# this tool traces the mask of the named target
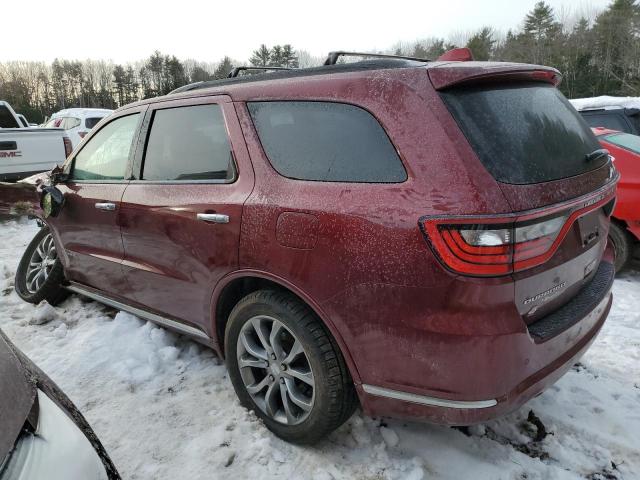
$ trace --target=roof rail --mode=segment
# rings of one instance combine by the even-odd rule
[[[343,51],[331,51],[328,55],[323,65],[335,65],[341,56],[354,56],[365,57],[382,58],[399,59],[403,59],[424,62],[429,62],[430,60],[426,59],[408,56],[386,54],[370,53],[357,52]]]
[[[287,67],[265,66],[239,66],[241,67],[236,67],[231,70],[226,78],[233,78],[237,77],[240,71],[255,70],[269,71],[272,70],[290,70],[292,69]]]
[[[199,81],[193,83],[184,85],[173,90],[168,93],[168,95],[179,93],[192,90],[199,88],[200,85],[204,83],[204,81]]]

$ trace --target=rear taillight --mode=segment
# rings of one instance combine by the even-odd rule
[[[72,145],[70,139],[64,135],[63,140],[65,152],[65,156],[67,159],[72,152]]]
[[[80,137],[81,138],[83,139],[86,135],[89,132],[83,131],[79,131],[81,132],[77,132]]]
[[[435,254],[448,269],[460,274],[476,276],[500,276],[528,269],[543,264],[551,258],[571,227],[578,218],[596,209],[604,206],[607,215],[607,203],[613,203],[613,191],[600,195],[594,200],[579,203],[572,207],[556,208],[549,212],[515,215],[502,215],[498,217],[461,217],[443,218],[423,217],[419,222],[422,231]]]

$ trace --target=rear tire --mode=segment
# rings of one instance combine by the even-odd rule
[[[55,243],[48,227],[42,227],[27,247],[18,266],[15,278],[15,291],[26,302],[37,304],[44,300],[52,305],[56,305],[65,299],[70,294],[62,285],[64,281],[64,273],[62,265],[57,255]]]
[[[624,228],[624,227],[612,221],[610,225],[609,234],[608,238],[614,248],[615,254],[615,260],[614,265],[616,273],[625,268],[631,256],[632,240],[628,232]]]
[[[348,419],[358,405],[355,390],[342,356],[337,345],[313,311],[292,294],[271,290],[261,290],[252,293],[241,299],[231,312],[225,334],[225,354],[230,377],[242,405],[255,413],[274,434],[286,441],[301,444],[312,444],[322,439]]]

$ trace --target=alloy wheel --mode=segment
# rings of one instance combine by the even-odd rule
[[[50,233],[43,237],[43,238],[34,251],[30,259],[26,274],[26,288],[29,293],[34,294],[40,289],[49,276],[57,259],[57,254],[52,235]]]
[[[246,390],[261,411],[277,422],[288,425],[295,425],[304,421],[309,415],[314,405],[315,391],[314,376],[306,353],[301,343],[294,333],[278,320],[268,316],[261,315],[250,318],[242,327],[237,344],[237,359],[240,372]]]

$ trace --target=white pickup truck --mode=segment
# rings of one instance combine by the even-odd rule
[[[72,146],[70,141],[64,130],[60,128],[23,128],[15,112],[7,102],[0,101],[0,181],[14,181],[34,174],[52,169],[58,164],[62,164],[71,152]]]

